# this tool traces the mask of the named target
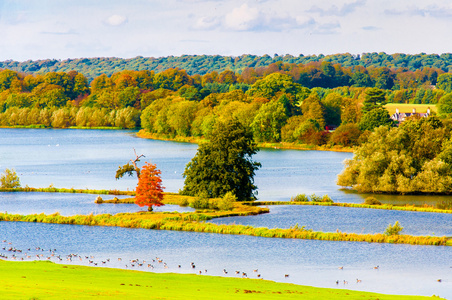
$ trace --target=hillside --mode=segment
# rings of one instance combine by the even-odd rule
[[[84,74],[90,81],[102,74],[110,76],[114,73],[125,70],[146,70],[158,72],[172,68],[185,69],[189,75],[198,74],[202,75],[214,71],[221,72],[228,69],[240,74],[245,68],[256,68],[265,67],[278,62],[293,64],[307,64],[311,62],[318,62],[327,61],[333,64],[340,64],[344,67],[353,67],[357,66],[370,67],[387,67],[393,69],[405,68],[411,71],[419,70],[425,67],[430,67],[440,69],[445,72],[452,72],[452,54],[448,53],[439,55],[422,53],[414,55],[406,54],[388,54],[381,52],[379,53],[365,53],[361,55],[353,55],[349,53],[329,55],[316,55],[304,56],[280,55],[276,54],[272,57],[268,55],[259,56],[246,54],[239,57],[214,55],[185,55],[177,57],[173,56],[156,58],[152,57],[138,57],[127,59],[110,57],[84,58],[61,60],[52,59],[20,62],[11,60],[0,62],[0,69],[9,69],[19,72],[30,73],[67,72],[73,70]]]

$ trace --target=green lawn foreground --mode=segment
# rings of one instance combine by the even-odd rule
[[[348,290],[318,288],[254,279],[228,278],[202,275],[165,273],[155,273],[106,268],[66,265],[38,261],[30,262],[16,262],[0,260],[0,299],[86,299],[95,297],[99,299],[230,299],[376,299],[382,300],[387,299],[427,299],[432,297],[386,295]]]

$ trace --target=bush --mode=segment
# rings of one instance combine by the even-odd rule
[[[373,196],[370,196],[365,199],[364,204],[371,205],[381,205],[383,204],[379,201]]]
[[[395,235],[399,235],[400,233],[403,229],[402,225],[401,227],[398,221],[396,221],[394,225],[389,224],[384,233],[386,235],[390,236]]]
[[[97,204],[102,204],[104,202],[101,196],[97,196],[94,202]]]
[[[331,203],[335,203],[334,202],[328,195],[324,195],[321,200],[321,202]]]
[[[317,194],[314,194],[310,195],[310,200],[313,202],[322,202],[322,199],[324,199],[320,196],[315,195]]]
[[[298,194],[294,197],[291,197],[290,200],[292,202],[309,202],[309,201],[308,197],[304,194]]]
[[[202,194],[194,199],[189,205],[191,207],[197,209],[208,209],[210,205],[209,204],[209,199],[207,196],[207,195]]]
[[[440,209],[447,210],[452,209],[452,200],[443,200],[439,202],[436,205],[437,208]]]
[[[179,206],[184,207],[188,206],[189,204],[189,202],[187,198],[183,198],[179,204]]]
[[[237,200],[237,197],[231,192],[227,192],[224,196],[217,201],[217,208],[221,211],[227,211],[232,210],[234,206],[234,202],[238,201]]]
[[[17,175],[14,169],[5,169],[4,173],[0,176],[1,189],[2,188],[18,188],[21,186],[20,183],[19,177]]]

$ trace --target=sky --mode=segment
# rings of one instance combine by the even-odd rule
[[[137,56],[158,57],[189,55],[224,55],[239,56],[244,54],[265,55],[300,55],[349,53],[356,54],[376,52],[417,54],[422,53],[452,53],[452,0],[314,0],[161,0],[12,0],[0,0],[0,61],[6,60],[69,59],[99,57],[133,58]]]

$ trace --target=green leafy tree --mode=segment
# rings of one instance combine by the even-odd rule
[[[452,194],[452,148],[450,140],[451,132],[447,126],[443,126],[441,120],[435,117],[417,119],[407,120],[398,127],[391,128],[384,126],[377,128],[360,147],[356,149],[353,159],[347,161],[345,170],[338,177],[338,185],[351,187],[360,192],[387,193],[397,193],[401,194],[412,193],[429,193]]]
[[[325,123],[325,114],[324,107],[319,98],[315,93],[314,93],[304,100],[301,106],[301,108],[303,115],[303,119],[306,120],[310,119],[315,120],[317,121],[320,126],[321,129],[323,130],[326,124]]]
[[[0,178],[1,188],[18,188],[21,186],[20,181],[20,180],[14,169],[7,169],[9,168],[5,169],[4,173],[1,174]]]
[[[371,131],[380,126],[392,125],[393,122],[390,118],[388,111],[382,107],[378,107],[380,108],[376,108],[364,113],[359,123],[359,129],[362,131],[368,130]]]
[[[277,73],[273,73],[260,80],[257,81],[253,84],[248,92],[249,95],[255,97],[262,97],[266,98],[270,100],[277,95],[284,93],[293,95],[297,95],[301,89],[301,85],[294,83],[292,78],[288,75]]]
[[[438,112],[441,115],[448,115],[452,114],[452,93],[448,93],[441,97],[439,101],[437,106]]]
[[[182,193],[186,195],[197,196],[206,195],[209,197],[223,197],[226,193],[231,192],[236,196],[239,201],[255,199],[255,191],[257,188],[254,184],[254,179],[255,171],[262,165],[252,160],[252,155],[256,154],[258,150],[253,140],[252,133],[237,120],[232,119],[225,122],[220,122],[216,124],[210,137],[210,141],[199,146],[198,151],[195,156],[187,165],[183,174],[185,179],[184,186]]]
[[[445,73],[440,75],[439,75],[437,79],[437,83],[436,87],[443,90],[447,93],[451,93],[452,91],[452,74],[450,73]]]
[[[287,118],[284,107],[282,103],[277,101],[273,101],[265,104],[261,107],[258,113],[255,117],[251,125],[252,130],[255,138],[259,141],[268,142],[277,142],[281,141],[281,129],[285,124]]]

